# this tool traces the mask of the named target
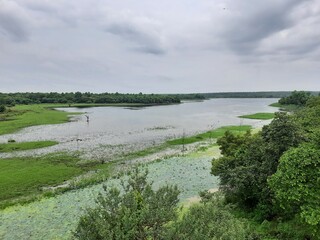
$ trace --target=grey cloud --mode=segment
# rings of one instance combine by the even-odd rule
[[[130,48],[135,51],[149,54],[160,55],[164,54],[165,50],[161,43],[160,36],[156,34],[151,30],[143,29],[138,26],[128,22],[124,22],[120,23],[113,23],[108,25],[105,29],[106,32],[116,35],[124,39],[129,42],[133,43],[134,47]]]
[[[22,41],[26,41],[28,38],[29,34],[25,25],[19,17],[13,14],[15,13],[11,12],[7,12],[0,9],[0,29],[0,33],[3,32],[3,34],[7,36],[12,40],[20,42]]]
[[[257,6],[254,1],[241,2],[237,7],[236,11],[233,13],[231,7],[231,16],[225,24],[227,25],[220,35],[230,49],[239,54],[244,55],[253,53],[261,41],[273,34],[294,25],[296,23],[290,17],[291,11],[298,5],[305,1],[293,0],[285,1],[272,1],[258,2],[262,6]]]

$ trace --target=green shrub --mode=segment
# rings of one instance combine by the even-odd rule
[[[178,202],[179,191],[177,187],[165,186],[160,188],[155,192],[150,184],[146,182],[147,172],[141,174],[137,168],[132,174],[127,185],[123,184],[123,195],[119,189],[115,188],[108,189],[105,186],[105,193],[99,195],[97,201],[98,207],[87,210],[85,215],[81,217],[80,221],[74,234],[75,238],[80,239],[133,239],[161,239],[164,234],[167,224],[177,217],[176,211]]]
[[[173,223],[166,239],[183,239],[187,240],[200,239],[209,239],[240,240],[249,239],[249,235],[246,224],[241,220],[236,218],[232,215],[228,206],[224,204],[223,197],[219,194],[210,194],[203,197],[204,201],[199,204],[192,205],[180,220]]]

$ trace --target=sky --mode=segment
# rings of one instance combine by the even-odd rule
[[[79,92],[164,93],[219,92],[244,91],[320,90],[320,0],[270,0],[266,1],[242,0],[113,0],[0,0],[0,92]]]

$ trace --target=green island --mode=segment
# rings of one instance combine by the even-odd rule
[[[239,116],[241,118],[254,119],[269,120],[274,118],[275,114],[273,113],[254,113],[256,114],[252,114]]]
[[[209,139],[222,137],[227,131],[237,134],[245,132],[250,130],[252,126],[246,125],[242,125],[244,126],[228,126],[222,127],[203,133],[192,136],[179,138],[171,140],[166,141],[170,145],[178,145],[189,144]]]
[[[195,135],[169,140],[160,145],[118,156],[110,162],[82,158],[76,153],[61,153],[49,154],[36,157],[21,157],[1,158],[0,163],[0,205],[4,226],[8,227],[12,215],[17,214],[18,204],[30,203],[26,208],[24,219],[30,217],[33,207],[44,203],[36,200],[48,199],[54,208],[62,207],[74,209],[78,204],[88,210],[67,214],[63,212],[66,222],[55,223],[57,233],[47,233],[52,237],[60,239],[110,239],[190,239],[249,239],[274,240],[279,239],[316,240],[320,239],[320,210],[319,206],[320,194],[319,181],[320,151],[319,140],[320,118],[320,97],[294,91],[292,95],[282,98],[274,106],[286,108],[291,113],[281,112],[272,114],[273,121],[257,132],[250,132],[251,126],[227,126]],[[54,105],[19,105],[6,108],[1,115],[0,134],[17,131],[23,127],[44,124],[62,123],[68,121],[68,113],[52,110]],[[172,181],[185,188],[197,188],[195,178],[202,184],[211,184],[205,181],[214,176],[219,180],[219,188],[200,192],[198,197],[190,199],[185,203],[179,203],[180,188],[167,183]],[[45,143],[32,143],[28,148],[26,143],[7,143],[3,148],[2,152],[13,152],[17,150],[33,149]],[[193,146],[189,152],[160,157],[157,154],[167,150],[180,150],[183,145]],[[170,173],[165,185],[153,189],[151,181],[162,179]],[[156,155],[154,160],[145,164],[139,164],[139,158]],[[271,114],[259,113],[252,115],[259,119],[271,119]],[[189,181],[181,181],[176,177],[180,174],[188,176]],[[82,205],[80,198],[84,196],[90,204]],[[61,200],[53,201],[68,198],[68,206],[63,206]],[[22,238],[25,232],[10,232]],[[6,232],[0,226],[0,238]],[[107,180],[114,185],[100,185]],[[204,163],[211,158],[209,167]],[[7,122],[15,123],[11,129]],[[175,170],[176,165],[181,165],[180,169]],[[34,228],[31,221],[29,227]],[[44,235],[34,235],[39,238]]]

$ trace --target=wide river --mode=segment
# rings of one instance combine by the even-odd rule
[[[47,148],[22,152],[19,155],[32,155],[58,151],[81,151],[85,157],[102,157],[106,158],[111,157],[118,152],[128,152],[141,149],[163,141],[167,139],[181,136],[184,134],[189,135],[226,125],[242,125],[247,124],[257,127],[267,123],[266,121],[243,119],[237,117],[241,115],[259,112],[273,112],[278,109],[267,105],[277,101],[277,99],[213,99],[200,102],[183,102],[182,104],[147,107],[143,108],[107,107],[77,108],[65,108],[60,110],[71,112],[83,112],[84,114],[73,117],[70,123],[30,127],[22,130],[17,133],[0,136],[0,142],[7,142],[8,139],[13,139],[19,142],[23,141],[56,140],[61,144]],[[10,154],[0,154],[1,158]],[[86,114],[90,118],[88,123]]]

